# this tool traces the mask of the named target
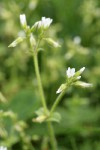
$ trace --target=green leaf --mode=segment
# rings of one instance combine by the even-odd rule
[[[49,121],[60,122],[61,118],[61,116],[58,112],[54,112],[52,116],[47,119],[47,121]]]
[[[27,90],[23,90],[19,92],[11,101],[8,106],[8,109],[12,110],[13,112],[17,114],[19,119],[26,120],[32,116],[33,116],[34,113],[38,107],[39,107],[40,103],[37,96],[36,95],[36,94],[31,91]]]
[[[36,112],[35,110],[35,114],[39,116],[43,115],[44,113],[44,109],[43,108],[39,108]]]

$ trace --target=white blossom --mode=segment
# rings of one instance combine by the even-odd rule
[[[42,19],[34,24],[34,28],[35,27],[46,29],[49,27],[53,20],[49,18],[42,17]]]
[[[25,14],[21,14],[20,17],[20,22],[23,27],[26,27],[27,25],[26,18]]]
[[[0,146],[0,150],[7,150],[7,148],[2,146]]]
[[[66,69],[66,74],[68,78],[73,77],[75,74],[75,68],[72,68],[72,70],[69,66],[67,70]],[[85,67],[83,67],[78,71],[79,73],[80,75],[85,69]],[[82,76],[78,76],[77,79],[79,80],[81,77]]]
[[[72,70],[69,66],[66,72],[67,77],[69,78],[74,76],[75,74],[75,68],[72,68]]]

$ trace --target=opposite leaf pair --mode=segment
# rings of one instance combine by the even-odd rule
[[[49,111],[48,110],[48,114],[45,114],[44,110],[45,109],[41,108],[39,109],[34,113],[38,116],[32,120],[35,122],[41,123],[45,121],[49,121],[60,122],[61,118],[61,115],[57,112],[53,112],[51,115]]]

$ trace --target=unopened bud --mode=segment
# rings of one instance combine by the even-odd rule
[[[62,84],[56,92],[56,94],[60,93],[64,90],[66,89],[66,84]]]
[[[84,67],[79,70],[80,74],[85,70],[85,67]]]
[[[61,47],[59,43],[55,41],[50,38],[44,38],[45,42],[46,40],[47,42],[50,46],[52,46],[56,48]]]
[[[25,14],[21,14],[20,17],[20,22],[23,28],[26,29],[27,25],[26,18]]]
[[[36,42],[34,37],[31,33],[30,38],[30,43],[32,47],[36,45]]]
[[[26,38],[20,37],[19,36],[16,40],[11,43],[8,47],[15,47],[25,39]]]
[[[45,121],[47,117],[45,115],[41,115],[41,116],[36,117],[38,118],[33,119],[33,122],[37,122],[41,123]]]
[[[80,81],[78,81],[78,83],[77,81],[75,85],[85,88],[88,88],[94,86],[92,84]]]

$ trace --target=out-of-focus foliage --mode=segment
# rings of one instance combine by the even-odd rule
[[[14,48],[8,48],[8,45],[19,35],[23,35],[19,20],[19,16],[21,13],[25,13],[27,17],[27,21],[30,26],[37,21],[43,16],[53,18],[53,23],[49,30],[48,34],[61,43],[62,47],[57,50],[44,44],[44,50],[39,52],[39,63],[42,80],[46,97],[49,107],[51,106],[57,96],[56,91],[61,83],[64,81],[65,71],[68,66],[77,68],[76,70],[84,66],[86,67],[83,77],[87,81],[93,84],[93,88],[87,90],[76,88],[78,89],[73,88],[69,90],[63,98],[58,109],[61,114],[62,118],[60,123],[54,123],[55,131],[58,143],[59,150],[95,150],[99,150],[100,148],[100,74],[100,1],[98,0],[60,0],[0,0],[0,93],[0,145],[5,145],[13,150],[34,150],[34,146],[36,150],[49,150],[49,142],[47,129],[45,123],[41,124],[33,123],[31,119],[35,116],[35,112],[40,105],[37,83],[32,59],[28,53],[28,47],[25,42]]]

